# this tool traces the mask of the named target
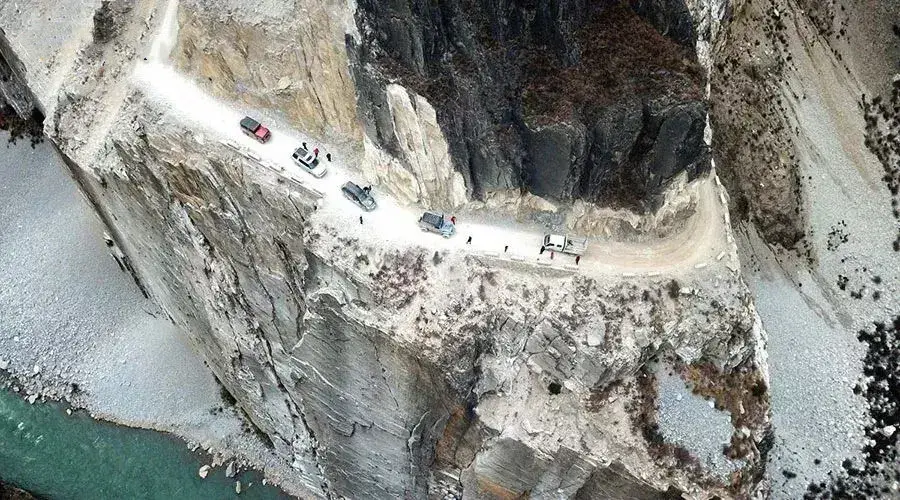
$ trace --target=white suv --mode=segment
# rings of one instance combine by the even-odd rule
[[[292,157],[295,163],[304,170],[316,177],[319,178],[323,177],[327,171],[325,165],[321,164],[318,158],[304,148],[300,147],[293,152]]]

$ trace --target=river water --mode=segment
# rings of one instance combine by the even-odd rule
[[[84,394],[102,411],[124,421],[174,427],[203,441],[241,432],[239,419],[227,415],[236,413],[223,405],[215,379],[188,346],[181,333],[139,291],[129,275],[120,271],[103,243],[103,227],[77,189],[51,145],[43,143],[33,150],[26,139],[7,147],[7,135],[0,132],[0,363],[21,375],[40,365],[41,376],[78,381]],[[185,442],[169,434],[126,427],[93,419],[81,411],[68,416],[62,404],[46,403],[29,404],[21,395],[6,388],[4,370],[0,370],[0,479],[47,498],[129,499],[136,498],[183,499],[236,497],[235,478],[225,478],[224,467],[213,468],[205,480],[197,472],[210,458],[190,451]],[[243,487],[239,498],[283,498],[281,490],[262,485],[259,473],[244,473],[238,477]]]
[[[0,391],[0,478],[43,497],[57,499],[79,498],[102,499],[106,498],[215,499],[238,497],[235,491],[235,479],[226,478],[223,466],[212,470],[205,480],[196,473],[204,463],[201,456],[190,452],[185,443],[163,433],[124,427],[95,420],[80,412],[68,416],[59,405],[48,403],[31,405],[17,395],[7,391]],[[283,497],[274,487],[262,486],[260,474],[247,472],[239,476],[243,490],[239,498],[266,499]]]

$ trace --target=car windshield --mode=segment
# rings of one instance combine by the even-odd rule
[[[250,130],[254,130],[260,125],[258,122],[253,119],[249,117],[244,117],[241,121],[241,125],[246,128]]]

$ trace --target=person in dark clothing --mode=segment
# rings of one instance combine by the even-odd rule
[[[326,155],[327,161],[331,162],[332,161],[331,154],[332,153],[327,153]]]
[[[504,248],[504,252],[505,254],[508,250],[508,246],[507,244]]]
[[[466,243],[469,244],[471,244],[472,240],[472,236],[469,236]]]
[[[554,252],[551,250],[550,256],[551,260],[554,258]]]
[[[359,221],[362,226],[363,222],[363,217],[361,216],[360,215],[359,220]]]
[[[451,216],[450,220],[453,225],[456,225],[456,218],[455,216]]]
[[[302,145],[303,149],[308,149],[307,144],[308,143],[302,142]]]
[[[580,261],[581,256],[579,255],[577,255],[575,259],[575,264],[578,265]]]

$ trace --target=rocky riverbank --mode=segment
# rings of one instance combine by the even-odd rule
[[[2,385],[33,404],[46,400],[60,400],[76,408],[84,408],[95,417],[130,426],[170,432],[184,438],[191,447],[210,451],[214,465],[234,460],[244,468],[249,463],[275,477],[284,473],[266,445],[194,351],[188,340],[140,290],[129,271],[122,264],[122,254],[109,239],[102,224],[84,199],[53,146],[42,141],[40,122],[14,117],[6,122],[18,124],[28,141],[13,141],[7,132],[0,133],[0,197],[0,233],[0,272],[7,286],[0,290],[0,305],[7,314],[0,315],[0,372],[13,376]]]

